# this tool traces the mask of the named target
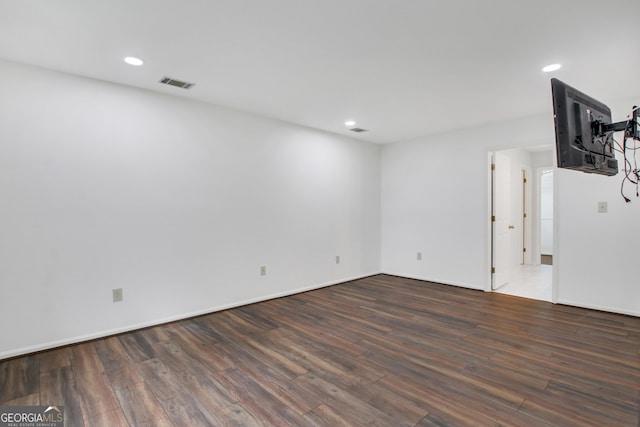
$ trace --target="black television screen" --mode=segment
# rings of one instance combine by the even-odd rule
[[[612,176],[617,174],[618,166],[614,151],[613,131],[603,131],[603,125],[611,124],[611,111],[606,105],[555,78],[551,80],[554,112],[554,117],[556,140],[557,164],[559,168],[566,168],[585,172]]]

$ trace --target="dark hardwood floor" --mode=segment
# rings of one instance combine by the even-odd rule
[[[638,426],[640,405],[640,318],[601,312],[389,276],[380,275],[335,286],[81,344],[0,362],[0,405],[65,405],[67,426],[410,426]]]

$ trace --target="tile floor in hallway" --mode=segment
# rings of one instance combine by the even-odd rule
[[[522,265],[517,268],[513,269],[511,273],[511,277],[508,283],[496,290],[496,292],[505,294],[546,301],[551,301],[552,297],[552,271],[553,267],[549,265]]]

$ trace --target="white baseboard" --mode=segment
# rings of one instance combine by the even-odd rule
[[[589,309],[620,314],[632,316],[636,317],[640,317],[640,312],[628,311],[610,307],[583,303],[579,302],[572,301],[559,299],[557,302],[559,304],[576,307]]]
[[[458,282],[454,282],[423,276],[412,275],[408,274],[385,271],[379,274],[384,274],[412,279],[431,282],[441,284],[459,287],[471,289],[484,291],[484,287],[482,286],[471,285],[463,283]]]
[[[260,297],[191,312],[127,326],[122,328],[117,328],[65,339],[40,344],[21,348],[0,353],[0,360],[22,356],[29,354],[93,340],[154,326],[199,316],[242,306],[301,293],[360,279],[376,275],[382,273],[376,272],[345,278],[334,281],[304,287],[288,291],[267,295]]]

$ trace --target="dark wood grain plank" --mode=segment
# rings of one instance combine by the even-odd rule
[[[265,427],[267,425],[247,411],[242,405],[235,404],[220,411],[216,414],[217,421],[214,425],[222,427],[244,427],[248,426],[257,427]]]
[[[1,406],[27,406],[40,405],[40,393],[35,393],[30,395],[29,395],[18,398],[11,401],[6,402]]]
[[[344,390],[334,384],[312,372],[310,372],[303,375],[301,375],[294,380],[298,387],[303,390],[308,394],[314,396],[315,400],[321,403],[328,402],[340,394],[344,394]]]
[[[237,370],[251,378],[271,395],[276,397],[284,405],[290,408],[300,415],[302,415],[322,403],[316,396],[308,392],[285,375],[276,370],[270,369],[265,369],[263,364],[252,364],[237,363]],[[217,373],[222,377],[225,373]]]
[[[61,348],[43,352],[39,354],[40,362],[40,373],[45,372],[49,370],[64,367],[70,365],[69,350],[68,346]]]
[[[237,399],[214,376],[219,371],[212,371],[190,356],[179,347],[172,343],[167,342],[158,344],[157,348],[158,358],[143,362],[139,365],[139,369],[144,375],[149,386],[155,393],[159,401],[165,405],[165,411],[170,419],[177,425],[216,425],[220,422],[215,420],[215,413],[224,410],[236,403]]]
[[[185,383],[181,381],[181,372],[174,372],[157,359],[152,359],[140,363],[140,370],[146,379],[147,386],[151,389],[162,405],[166,414],[175,425],[210,425],[214,422],[213,413],[208,411],[205,405],[199,404],[193,393],[185,393]]]
[[[219,380],[210,375],[205,373],[197,376],[183,372],[180,376],[179,380],[184,390],[189,390],[189,394],[194,398],[201,409],[209,414],[216,414],[238,403],[236,399]]]
[[[155,337],[150,337],[148,333],[145,333],[145,329],[140,331],[136,331],[124,334],[118,336],[122,346],[133,361],[139,362],[151,359],[157,356],[153,349],[153,345],[161,341],[153,339]]]
[[[128,423],[131,426],[153,427],[158,426],[166,427],[170,426],[174,426],[167,415],[163,406],[157,399],[152,390],[143,382],[134,384],[128,387],[115,390]]]
[[[170,332],[170,341],[178,346],[191,357],[199,362],[209,370],[214,371],[218,371],[233,368],[235,363],[223,352],[219,350],[218,343],[219,342],[209,339],[207,335],[200,334],[197,328],[193,328],[188,325],[181,324],[172,328]]]
[[[96,341],[94,343],[96,351],[101,361],[110,384],[113,389],[124,388],[136,383],[143,382],[144,378],[138,370],[138,365],[132,360],[120,341],[117,337],[111,337]]]
[[[95,348],[94,343],[84,343],[70,347],[71,366],[75,379],[75,386],[78,391],[82,405],[83,415],[85,422],[95,416],[103,413],[112,411],[119,408],[119,403],[115,397],[114,393]]]
[[[335,426],[360,426],[364,427],[368,425],[366,420],[353,419],[347,415],[343,416],[327,405],[322,404],[307,413],[304,417],[306,421],[308,421],[309,425],[318,427]]]
[[[40,401],[42,405],[65,406],[65,421],[68,426],[85,426],[84,412],[89,412],[89,408],[83,410],[83,406],[84,402],[81,398],[80,392],[77,387],[73,370],[71,365],[55,369],[48,370],[40,374]]]
[[[39,392],[39,382],[40,378],[39,373],[39,355],[31,355],[0,362],[0,405],[4,405],[8,402],[34,394]]]
[[[529,427],[550,425],[537,419],[518,413],[518,408],[507,405],[490,395],[485,395],[479,390],[471,388],[463,382],[444,383],[440,381],[433,381],[411,378],[389,374],[380,380],[380,385],[390,390],[419,407],[425,409],[431,416],[431,420],[438,419],[455,426],[502,425]]]
[[[132,426],[128,422],[123,412],[121,409],[117,409],[112,411],[107,412],[94,416],[88,421],[87,425],[94,427],[128,427]],[[67,423],[68,426],[75,425],[68,422]]]
[[[381,385],[376,382],[373,384],[361,385],[348,390],[348,394],[356,396],[364,402],[387,415],[391,419],[397,421],[397,425],[402,425],[413,426],[428,414],[426,410]]]
[[[254,379],[235,369],[224,371],[224,376],[221,381],[247,411],[257,418],[269,425],[281,425],[296,426],[303,425],[303,420],[299,414],[291,408],[285,405],[274,395],[259,385]]]

